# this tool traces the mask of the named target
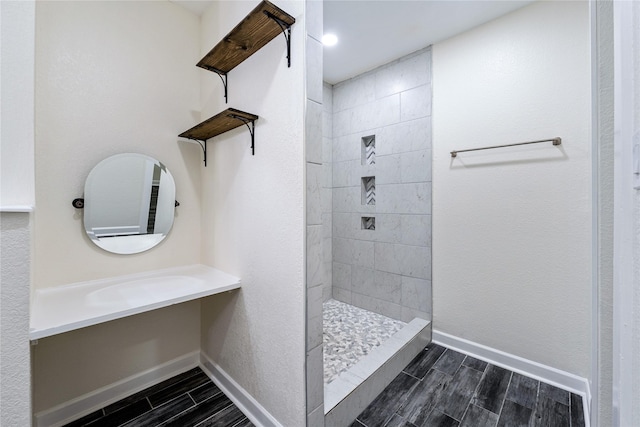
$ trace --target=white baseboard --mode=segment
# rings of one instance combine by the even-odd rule
[[[263,407],[245,390],[218,365],[214,362],[205,354],[200,354],[201,367],[210,377],[212,380],[224,393],[249,419],[254,424],[258,427],[283,427],[280,423]]]
[[[533,378],[569,391],[579,395],[583,397],[586,427],[589,427],[589,409],[591,401],[591,394],[588,380],[579,376],[508,353],[439,331],[433,329],[432,338],[433,342],[490,363]]]
[[[200,357],[200,352],[196,351],[180,357],[148,370],[99,389],[34,415],[35,427],[58,427],[117,401],[132,394],[193,368],[199,365]]]

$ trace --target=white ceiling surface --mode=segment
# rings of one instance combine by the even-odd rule
[[[331,47],[324,47],[323,79],[330,84],[335,84],[387,63],[430,45],[454,36],[533,2],[533,0],[324,0],[324,33],[335,33],[339,39],[338,45]],[[211,0],[169,0],[197,14],[201,15],[212,2]]]
[[[340,41],[334,47],[324,47],[323,70],[325,81],[331,84],[338,83],[440,41],[461,33],[531,3],[533,1],[487,1],[483,0],[469,1],[424,0],[404,1],[376,0],[354,0],[348,1],[324,0],[324,33],[335,33]]]

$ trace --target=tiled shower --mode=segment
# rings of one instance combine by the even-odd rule
[[[415,317],[431,321],[431,48],[426,48],[381,67],[332,86],[325,83],[323,97],[323,162],[322,195],[324,335],[325,382],[329,382],[354,362]]]

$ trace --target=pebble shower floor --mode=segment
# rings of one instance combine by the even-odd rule
[[[329,383],[356,363],[360,359],[403,327],[405,323],[347,304],[334,300],[329,300],[323,304],[323,332],[324,384]]]

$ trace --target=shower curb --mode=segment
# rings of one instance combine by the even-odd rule
[[[325,425],[335,427],[347,427],[403,369],[414,357],[422,351],[431,340],[431,321],[415,318],[381,345],[375,348],[357,363],[330,383],[325,386],[324,396],[325,408]]]

